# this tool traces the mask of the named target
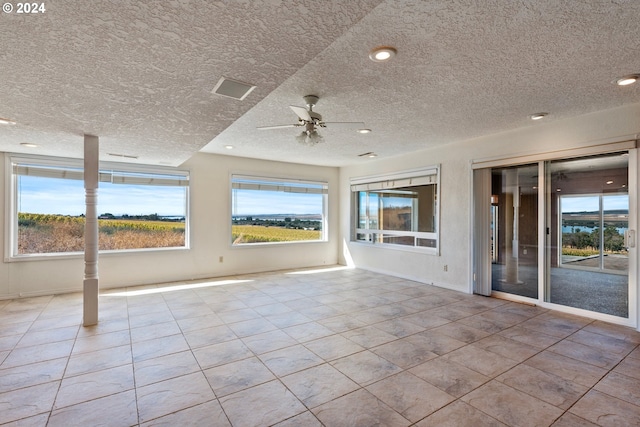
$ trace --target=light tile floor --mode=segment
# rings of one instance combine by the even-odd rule
[[[0,301],[0,424],[19,426],[179,426],[378,426],[541,426],[640,425],[640,333],[627,328],[501,300],[465,294],[360,270],[331,269],[311,274],[271,273],[177,284],[149,286],[107,291],[100,297],[100,323],[93,327],[81,327],[82,295],[74,294]]]

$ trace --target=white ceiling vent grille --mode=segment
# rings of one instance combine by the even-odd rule
[[[217,83],[213,89],[212,93],[223,96],[228,97],[239,100],[244,100],[251,92],[257,86],[224,77],[222,77]]]

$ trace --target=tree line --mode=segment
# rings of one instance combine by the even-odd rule
[[[586,249],[591,248],[597,250],[600,246],[600,241],[601,235],[599,227],[594,228],[591,232],[583,231],[578,227],[574,227],[571,233],[562,233],[562,243],[563,247],[569,247],[579,249]],[[604,228],[604,250],[610,252],[620,252],[625,250],[624,236],[615,226],[609,225]]]
[[[255,218],[252,216],[247,216],[245,217],[234,217],[232,221],[232,225],[249,225],[271,227],[277,227],[290,229],[311,230],[321,230],[322,221],[310,220],[289,217],[285,217],[284,220]]]

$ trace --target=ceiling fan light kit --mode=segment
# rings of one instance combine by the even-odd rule
[[[300,133],[296,138],[299,143],[309,145],[314,145],[318,143],[323,141],[323,137],[316,131],[311,131],[305,130]]]

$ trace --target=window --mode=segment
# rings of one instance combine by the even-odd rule
[[[411,171],[390,175],[354,179],[351,183],[353,197],[354,227],[351,240],[359,242],[417,248],[433,253],[438,253],[438,189],[439,167],[434,167],[417,171]]]
[[[232,228],[231,244],[236,245],[287,242],[318,241],[326,241],[326,219],[328,186],[326,182],[294,180],[232,175],[231,183],[232,189]]]
[[[98,205],[99,219],[99,250],[149,249],[187,247],[187,208],[189,176],[187,172],[168,169],[155,169],[117,164],[101,164],[99,174]],[[70,253],[84,251],[85,194],[82,161],[35,158],[10,157],[10,167],[12,188],[11,233],[12,239],[10,253],[14,256]]]

